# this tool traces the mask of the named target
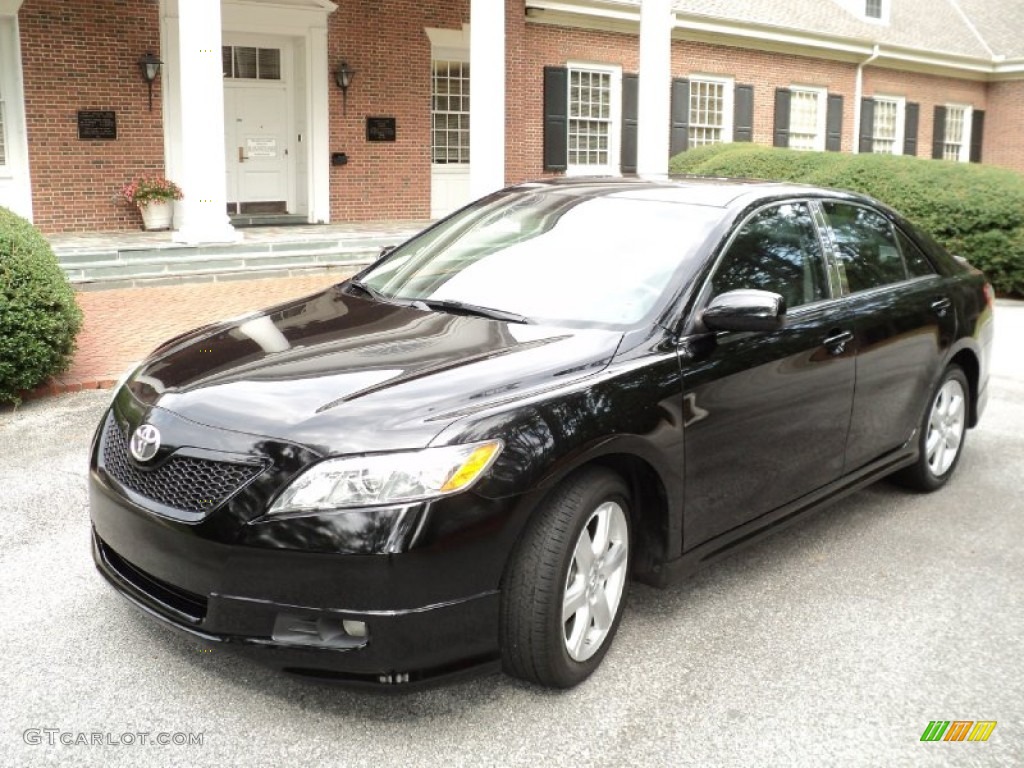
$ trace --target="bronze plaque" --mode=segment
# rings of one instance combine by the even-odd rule
[[[396,118],[392,117],[366,117],[366,137],[367,141],[376,142],[392,142],[396,140]]]
[[[78,130],[78,139],[90,139],[113,140],[117,139],[116,116],[115,111],[95,111],[79,110],[77,114]]]

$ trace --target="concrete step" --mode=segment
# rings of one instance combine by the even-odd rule
[[[343,270],[349,275],[374,260],[382,247],[402,243],[413,232],[371,233],[348,232],[338,236],[295,240],[253,241],[222,245],[193,246],[165,243],[143,248],[73,247],[55,248],[55,252],[71,283],[80,289],[108,288],[150,284],[165,284],[251,277],[294,275],[320,271]]]
[[[235,228],[239,228],[263,226],[282,226],[301,225],[307,223],[307,217],[299,215],[289,214],[231,214],[230,219],[232,224]]]

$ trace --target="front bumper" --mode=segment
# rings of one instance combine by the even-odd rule
[[[216,513],[204,522],[190,524],[156,515],[128,500],[94,468],[89,479],[94,558],[99,571],[123,595],[150,616],[201,643],[235,650],[273,667],[303,675],[358,684],[418,683],[498,665],[499,588],[501,571],[515,531],[507,523],[517,516],[502,505],[489,509],[484,523],[429,536],[423,546],[395,554],[358,554],[255,545],[235,528],[218,524]],[[282,625],[289,623],[338,629],[333,638],[282,636]],[[344,636],[340,629],[345,621],[365,623],[365,636]],[[453,510],[435,510],[434,518],[452,524]]]
[[[93,557],[100,572],[119,592],[150,617],[208,647],[227,647],[283,671],[321,679],[361,684],[421,683],[464,673],[498,668],[498,592],[489,592],[445,603],[400,610],[364,611],[275,602],[269,600],[211,592],[206,596],[188,591],[164,581],[131,563],[93,531]],[[347,647],[321,647],[277,640],[274,636],[282,618],[312,622],[326,621],[339,626],[343,620],[366,622],[366,637],[347,638]],[[282,575],[289,572],[288,561],[279,563]]]

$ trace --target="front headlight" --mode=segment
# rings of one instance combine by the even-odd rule
[[[444,496],[467,490],[492,464],[502,450],[501,441],[441,447],[358,457],[346,457],[324,460],[301,474],[287,487],[270,508],[269,514],[325,510],[376,505],[406,503]]]

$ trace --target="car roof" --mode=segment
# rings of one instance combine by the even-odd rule
[[[588,198],[601,197],[643,200],[725,208],[744,206],[766,200],[807,196],[812,197],[828,196],[872,202],[869,198],[847,192],[805,185],[749,179],[680,176],[657,180],[634,177],[590,177],[562,178],[522,183],[511,188],[515,190],[545,190],[554,193]]]

